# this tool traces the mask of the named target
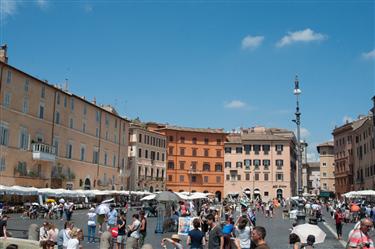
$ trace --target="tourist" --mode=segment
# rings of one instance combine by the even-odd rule
[[[64,225],[64,229],[61,229],[58,234],[57,239],[57,243],[58,249],[66,249],[68,241],[69,241],[70,237],[70,232],[73,227],[73,224],[70,222],[66,221]]]
[[[126,245],[126,249],[137,249],[140,236],[139,231],[141,224],[139,220],[139,215],[137,214],[133,214],[132,219],[132,224],[128,226],[128,237]]]
[[[339,207],[338,209],[337,207],[336,212],[334,218],[335,220],[337,236],[338,240],[341,240],[342,238],[342,231],[344,215]]]
[[[173,234],[171,238],[166,238],[162,239],[161,244],[161,245],[163,249],[167,249],[167,247],[166,242],[167,242],[173,245],[174,248],[172,249],[183,249],[183,247],[181,243],[180,244],[181,240],[178,234]]]
[[[57,243],[57,238],[59,231],[55,226],[54,224],[49,224],[47,233],[47,237],[46,248],[49,249],[53,249]]]
[[[251,235],[251,229],[249,225],[248,227],[248,219],[241,217],[237,221],[235,233],[237,238],[239,239],[240,247],[242,249],[250,249],[251,245],[251,238],[250,233]]]
[[[91,207],[87,215],[88,217],[88,243],[95,243],[95,239],[96,225],[96,217],[95,208]]]
[[[141,223],[140,232],[139,247],[141,248],[143,246],[145,239],[145,238],[147,234],[147,218],[145,216],[145,211],[142,210],[140,213],[140,221]]]
[[[215,223],[215,218],[213,214],[209,214],[206,218],[209,226],[210,227],[208,245],[208,249],[224,249],[224,239],[222,231],[220,225],[217,225],[216,221]]]
[[[46,249],[47,247],[48,232],[49,228],[49,223],[45,221],[40,228],[39,233],[39,241],[40,247],[43,247],[43,249]]]
[[[203,249],[203,247],[205,244],[205,237],[203,232],[199,229],[201,224],[201,222],[199,218],[197,218],[193,220],[193,225],[194,229],[189,231],[187,239],[187,245],[190,246],[190,249]]]
[[[306,243],[302,244],[300,248],[303,249],[313,249],[314,247],[315,240],[315,236],[313,235],[309,235],[307,238]]]
[[[64,205],[64,209],[66,217],[66,220],[69,221],[70,221],[72,216],[74,205],[75,204],[70,201],[67,201]]]
[[[70,239],[68,241],[67,245],[67,249],[79,249],[80,247],[78,237],[78,229],[76,228],[74,228],[70,231],[69,236],[70,234]]]
[[[266,231],[264,227],[258,226],[257,226],[253,228],[253,230],[251,234],[252,239],[256,246],[255,249],[270,249],[267,244],[265,240],[266,235]]]
[[[298,235],[294,233],[291,233],[289,236],[289,244],[292,245],[292,249],[300,249],[301,245],[301,243],[300,239]]]
[[[7,239],[8,236],[7,231],[7,223],[9,216],[5,215],[1,217],[0,218],[0,237],[4,237],[4,239]]]
[[[117,221],[118,231],[118,235],[116,239],[117,249],[124,249],[125,238],[126,234],[126,214],[123,212],[121,212],[119,217]]]
[[[373,228],[373,224],[372,220],[368,218],[365,218],[360,221],[360,225],[359,229],[354,229],[350,232],[348,242],[348,248],[363,249],[361,248],[371,249],[375,249],[374,242],[371,238],[369,234],[369,231]]]
[[[107,229],[110,229],[115,227],[117,222],[117,218],[118,214],[114,204],[111,204],[110,206],[110,210],[107,214],[107,227],[108,225]]]

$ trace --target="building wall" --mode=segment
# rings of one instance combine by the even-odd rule
[[[167,188],[177,192],[186,191],[209,192],[217,195],[221,199],[223,195],[224,185],[224,175],[223,170],[225,133],[198,132],[187,130],[175,130],[166,128],[158,131],[165,134],[167,139],[167,171],[166,182]],[[205,168],[204,164],[210,165]],[[208,154],[204,153],[206,149]],[[193,150],[197,152],[194,154]]]
[[[335,169],[334,154],[333,143],[330,145],[325,145],[319,146],[320,164],[320,189],[323,191],[330,191],[335,192]]]
[[[287,198],[296,194],[295,157],[292,156],[294,152],[290,148],[292,141],[287,139],[278,141],[267,140],[265,135],[264,140],[260,139],[254,140],[246,140],[242,139],[242,142],[238,143],[229,142],[225,144],[225,155],[224,159],[225,175],[224,195],[245,193],[251,198],[257,198],[258,196],[264,200],[280,197]],[[245,150],[245,146],[250,146],[253,148],[254,145],[260,145],[262,149],[264,145],[269,145],[270,147],[268,154],[262,150],[256,153],[252,148],[248,154]],[[282,151],[276,152],[276,145],[283,145]],[[283,160],[283,166],[276,166],[276,160]],[[260,160],[260,167],[255,167],[255,160]],[[269,167],[265,166],[265,160],[269,160]],[[283,175],[282,180],[277,178],[277,174]],[[251,166],[245,166],[250,162],[246,160],[251,160]],[[233,136],[240,136],[238,135],[230,134]],[[279,192],[283,196],[278,196]]]
[[[353,166],[354,180],[354,189],[356,190],[375,189],[375,152],[372,117],[367,117],[365,122],[361,126],[354,130],[352,134],[353,144],[353,156],[354,162]]]
[[[2,132],[0,154],[0,183],[7,185],[17,185],[43,187],[84,188],[86,183],[86,188],[119,189],[126,187],[125,165],[127,162],[129,122],[121,117],[79,97],[50,85],[5,64],[1,63],[2,68],[0,105],[1,117],[1,128]],[[51,152],[42,152],[54,157],[53,160],[34,157],[34,144],[44,144]],[[94,150],[98,152],[97,163],[94,159]]]
[[[130,132],[129,157],[129,165],[131,165],[131,175],[129,183],[129,190],[147,190],[151,192],[165,190],[166,158],[166,140],[165,136],[159,133],[150,131],[137,125],[131,125]]]

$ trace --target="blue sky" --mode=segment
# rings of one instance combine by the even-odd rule
[[[315,145],[331,138],[332,129],[337,125],[343,124],[344,120],[356,118],[360,114],[367,114],[372,105],[371,98],[375,93],[375,1],[207,1],[64,1],[32,0],[15,1],[1,0],[0,42],[8,44],[9,63],[26,72],[55,84],[61,84],[68,78],[70,91],[90,99],[96,98],[99,104],[113,104],[121,114],[131,118],[139,117],[145,121],[165,122],[182,126],[223,128],[227,130],[258,125],[295,129],[294,119],[295,99],[293,92],[295,74],[299,76],[301,89],[302,135],[311,146],[310,153],[316,152]]]

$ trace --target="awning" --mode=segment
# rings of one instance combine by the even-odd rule
[[[236,192],[229,192],[228,195],[238,195],[240,193]]]

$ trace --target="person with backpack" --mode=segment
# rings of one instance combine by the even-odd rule
[[[132,219],[132,224],[128,226],[128,234],[127,232],[128,237],[126,245],[126,249],[137,249],[138,247],[138,243],[140,236],[139,231],[141,226],[141,222],[139,220],[139,215],[137,214],[133,214]]]

